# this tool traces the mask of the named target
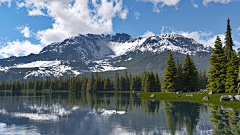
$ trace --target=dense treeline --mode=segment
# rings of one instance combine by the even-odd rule
[[[63,78],[63,77],[51,79],[50,77],[46,77],[46,79],[36,80],[31,80],[31,79],[27,81],[22,79],[21,81],[14,81],[13,83],[7,82],[3,80],[0,84],[0,90],[2,90],[21,91],[23,89],[46,90],[54,91],[59,90],[68,90],[71,92],[90,91],[88,92],[105,91],[130,91],[137,90],[135,91],[156,92],[160,92],[163,88],[163,77],[159,77],[157,73],[154,74],[152,71],[148,72],[144,70],[141,75],[139,75],[133,76],[130,72],[129,75],[126,69],[124,75],[119,75],[117,70],[115,73],[115,78],[111,79],[109,77],[105,78],[100,77],[97,71],[94,75],[92,72],[90,77],[82,76],[78,76]],[[199,83],[202,84],[200,88],[204,88],[206,85],[206,72],[204,69],[204,72],[199,71],[200,74],[198,74],[199,79]]]
[[[127,70],[125,70],[124,76],[122,75],[119,76],[118,72],[116,71],[114,79],[109,79],[109,77],[105,78],[103,78],[96,73],[91,73],[91,75],[89,78],[85,76],[77,76],[64,78],[62,77],[51,80],[48,76],[44,81],[43,79],[39,80],[35,80],[23,81],[15,81],[12,83],[8,83],[3,80],[1,84],[0,85],[0,89],[3,90],[19,91],[22,89],[27,89],[42,90],[49,89],[50,91],[57,90],[68,90],[71,92],[90,91],[88,92],[103,91],[131,91],[133,90],[149,92],[160,92],[161,90],[161,85],[159,77],[157,73],[154,75],[152,71],[148,72],[144,71],[140,77],[140,75],[134,76],[133,77],[131,73],[129,74],[128,75]]]

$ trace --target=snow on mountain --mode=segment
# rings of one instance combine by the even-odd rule
[[[21,57],[9,57],[9,58],[0,60],[0,70],[6,73],[13,69],[36,69],[34,70],[24,71],[25,73],[24,78],[26,79],[34,76],[37,77],[53,76],[55,77],[64,76],[64,74],[78,75],[84,72],[101,72],[117,70],[123,70],[127,67],[116,67],[112,66],[108,60],[116,57],[121,57],[122,55],[126,55],[131,52],[139,51],[144,52],[160,53],[166,51],[176,52],[182,54],[186,54],[195,55],[200,52],[209,52],[211,51],[211,47],[198,43],[194,40],[177,34],[170,34],[156,35],[146,38],[141,37],[135,38],[131,38],[130,35],[122,33],[118,33],[115,35],[103,34],[99,35],[89,34],[68,38],[61,42],[51,44],[43,48],[39,54],[31,54],[27,56]],[[124,61],[129,61],[134,59],[130,57]],[[112,63],[119,62],[116,61]]]

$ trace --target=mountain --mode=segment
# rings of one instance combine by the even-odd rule
[[[170,50],[175,57],[179,57],[180,61],[183,63],[186,53],[190,54],[194,61],[198,69],[209,68],[208,60],[211,53],[211,47],[198,43],[194,40],[177,34],[170,34],[156,35],[146,38],[140,37],[132,39],[130,35],[123,33],[118,33],[114,35],[105,34],[97,35],[90,34],[80,35],[63,40],[65,41],[53,43],[43,48],[39,54],[31,54],[27,56],[16,57],[14,56],[0,60],[0,79],[4,79],[10,81],[23,78],[25,79],[34,78],[39,78],[49,76],[53,77],[79,75],[89,72],[101,72],[101,74],[111,76],[112,72],[111,71],[127,69],[135,75],[141,73],[143,69],[155,71],[162,75],[166,66],[166,60],[168,57]]]

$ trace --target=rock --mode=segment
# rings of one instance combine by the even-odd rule
[[[155,95],[153,94],[149,97],[155,97]]]
[[[220,97],[220,101],[229,101],[230,100],[228,96],[226,95],[227,96],[222,96]]]
[[[181,91],[177,91],[176,94],[183,94],[183,92]]]
[[[202,100],[207,101],[209,100],[209,97],[205,96],[205,98],[204,96]]]
[[[228,96],[230,100],[231,101],[233,101],[237,99],[232,95],[228,95]]]
[[[233,101],[237,99],[232,95],[224,95],[226,96],[222,96],[220,97],[220,101],[230,101],[228,100]]]
[[[187,96],[191,96],[192,97],[194,95],[185,95]]]
[[[240,95],[236,95],[234,96],[236,100],[239,100]]]
[[[211,91],[207,94],[213,94],[213,92]]]

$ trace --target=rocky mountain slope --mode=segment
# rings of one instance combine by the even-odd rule
[[[198,43],[194,40],[177,34],[171,34],[155,35],[148,38],[139,37],[137,38],[131,38],[130,34],[118,33],[114,35],[105,34],[99,35],[87,34],[69,38],[61,42],[51,44],[43,48],[39,54],[31,54],[27,56],[17,57],[11,57],[0,60],[0,79],[11,80],[19,79],[39,78],[49,76],[54,77],[78,75],[87,72],[102,72],[120,70],[128,69],[135,74],[141,73],[143,69],[152,70],[160,73],[164,72],[166,60],[170,51],[183,62],[185,54],[189,53],[196,62],[197,68],[203,69],[204,68],[210,68],[207,61],[210,55],[211,47]]]

